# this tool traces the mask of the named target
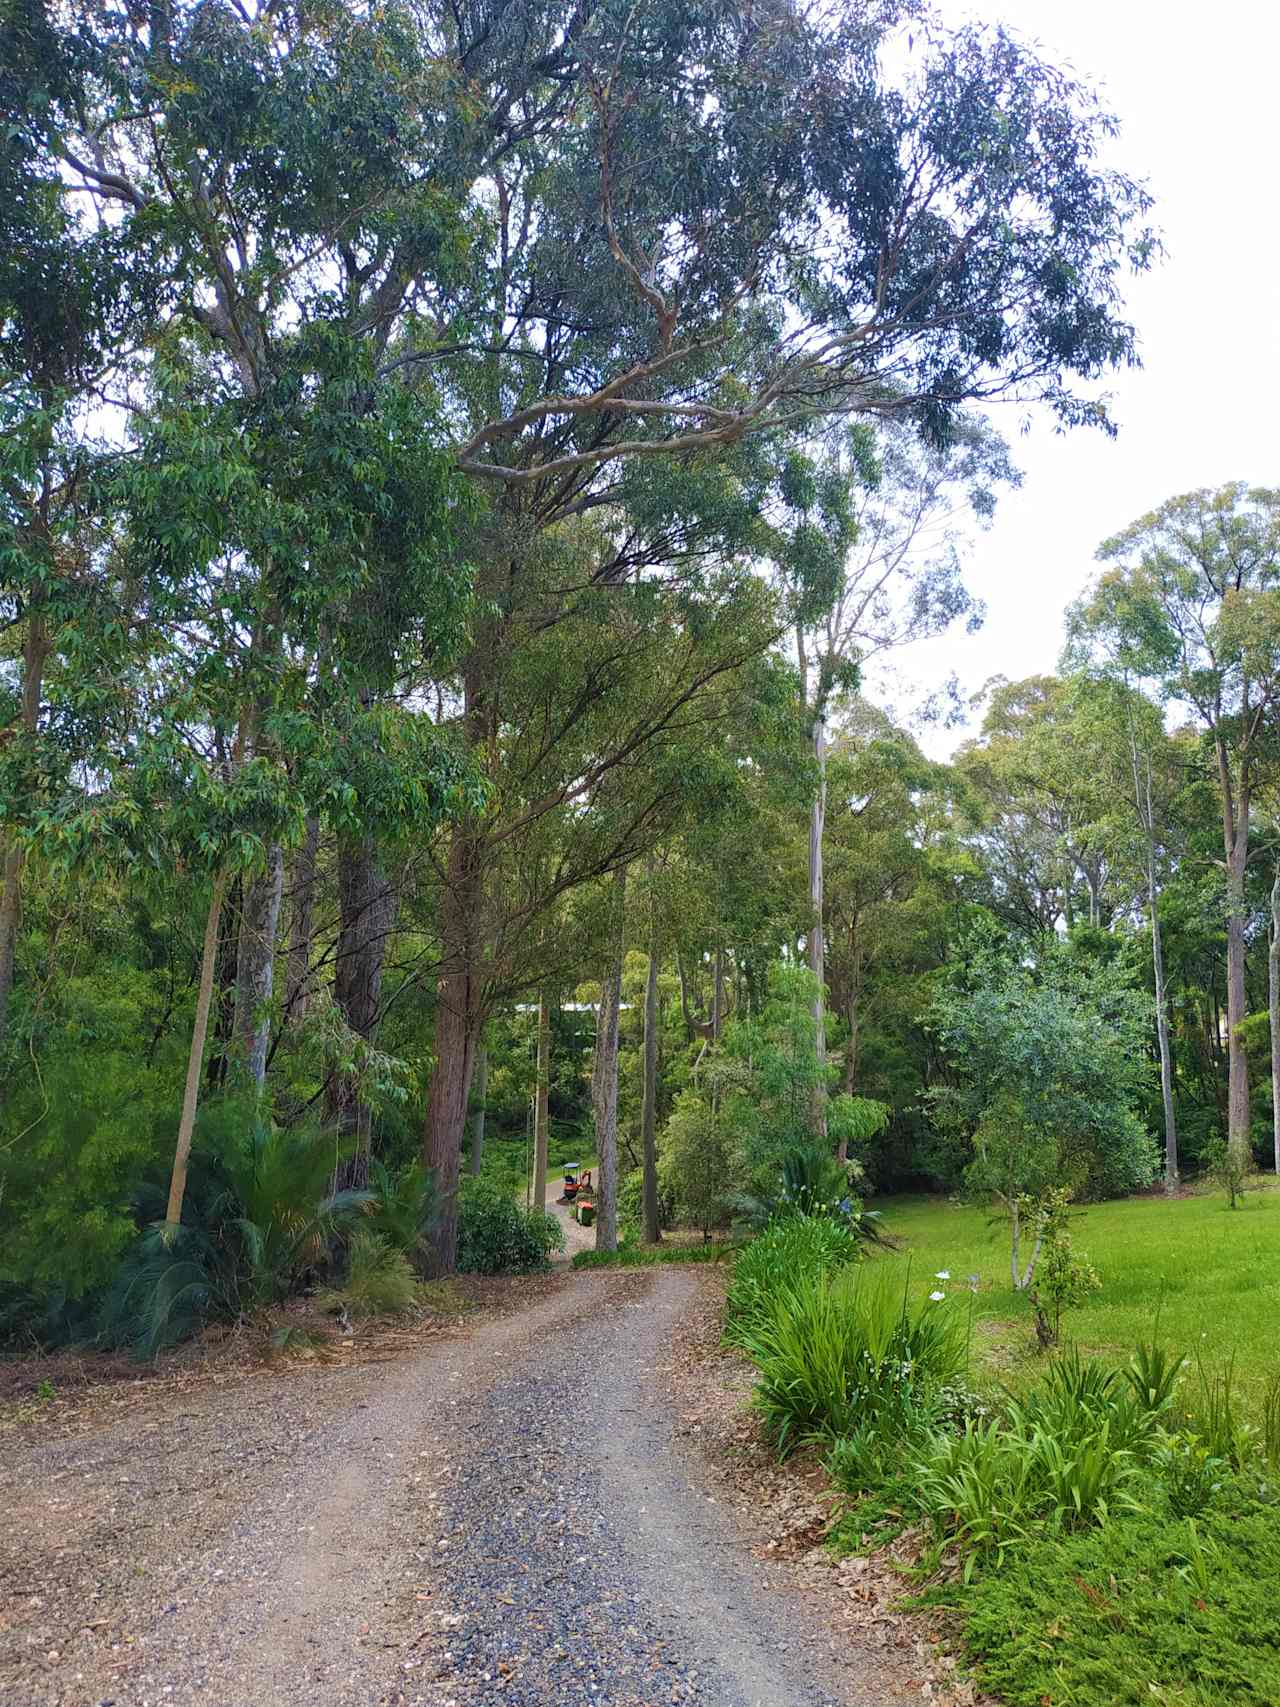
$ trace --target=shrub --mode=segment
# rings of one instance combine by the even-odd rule
[[[339,1291],[322,1294],[321,1303],[326,1306],[345,1305],[354,1316],[371,1317],[403,1314],[413,1308],[417,1300],[417,1281],[407,1255],[381,1235],[362,1229],[352,1236],[348,1252],[348,1265],[344,1287]]]
[[[687,1089],[679,1095],[661,1141],[659,1168],[660,1190],[671,1206],[673,1220],[701,1229],[705,1235],[727,1221],[737,1179],[729,1123],[697,1090]]]
[[[370,1213],[374,1216],[378,1233],[390,1246],[410,1257],[416,1256],[427,1242],[438,1208],[438,1202],[433,1174],[419,1159],[415,1159],[396,1173],[392,1173],[380,1159],[372,1158],[369,1165]]]
[[[964,1323],[951,1309],[929,1302],[912,1311],[890,1273],[847,1269],[832,1276],[812,1269],[773,1289],[762,1312],[740,1319],[734,1332],[760,1373],[753,1401],[781,1454],[807,1439],[848,1435],[871,1423],[881,1431],[904,1431],[935,1403],[940,1390],[964,1371],[967,1353]]]
[[[862,1252],[857,1237],[845,1223],[825,1218],[796,1215],[778,1219],[739,1252],[727,1301],[726,1317],[728,1337],[735,1338],[746,1323],[767,1316],[774,1292],[805,1275],[833,1271],[858,1260]]]
[[[158,1179],[139,1189],[133,1209],[140,1228],[102,1302],[99,1326],[104,1343],[129,1347],[144,1359],[198,1330],[209,1318],[246,1316],[285,1297],[328,1262],[331,1239],[370,1205],[369,1191],[328,1192],[337,1151],[332,1136],[315,1127],[279,1128],[262,1116],[253,1103],[237,1097],[210,1104],[200,1128],[200,1146],[193,1159],[180,1228],[172,1235],[162,1222],[166,1183]]]
[[[1105,1522],[1118,1511],[1135,1509],[1139,1477],[1144,1467],[1160,1460],[1168,1438],[1158,1425],[1169,1406],[1177,1363],[1141,1352],[1128,1372],[1112,1369],[1073,1350],[1055,1359],[1043,1377],[1025,1396],[1008,1399],[1003,1415],[979,1425],[968,1425],[958,1437],[936,1436],[912,1466],[919,1509],[969,1556],[965,1570],[971,1573],[976,1557],[990,1554],[998,1566],[1008,1550],[1047,1532]]]
[[[235,1274],[224,1252],[200,1229],[182,1226],[171,1235],[161,1222],[146,1228],[123,1261],[102,1305],[99,1324],[100,1338],[105,1344],[129,1349],[139,1361],[154,1359],[159,1353],[199,1330],[211,1316],[234,1314]]]
[[[458,1229],[458,1270],[484,1274],[531,1271],[545,1266],[552,1252],[563,1248],[564,1232],[556,1216],[523,1209],[511,1196],[482,1182],[463,1192],[460,1203]]]

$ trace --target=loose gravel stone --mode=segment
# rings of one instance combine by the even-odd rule
[[[528,1284],[526,1307],[483,1319],[466,1335],[378,1365],[243,1377],[63,1438],[8,1439],[0,1474],[0,1704],[4,1707],[533,1707],[871,1707],[884,1693],[861,1693],[856,1664],[834,1673],[823,1635],[795,1598],[771,1590],[726,1510],[706,1497],[695,1453],[674,1438],[673,1415],[654,1373],[695,1290],[690,1274],[665,1271],[572,1273]]]
[[[784,1597],[768,1591],[729,1515],[699,1487],[697,1467],[676,1440],[655,1370],[664,1357],[674,1321],[693,1296],[690,1275],[668,1269],[616,1278],[598,1293],[570,1333],[542,1339],[470,1415],[468,1460],[444,1501],[444,1524],[459,1543],[444,1567],[449,1602],[463,1618],[452,1646],[453,1675],[461,1699],[485,1707],[641,1707],[693,1701],[704,1707],[826,1707],[861,1698],[828,1673],[829,1662]]]

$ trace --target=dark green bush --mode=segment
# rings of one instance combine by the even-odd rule
[[[563,1248],[564,1234],[557,1217],[523,1209],[513,1197],[481,1181],[464,1190],[459,1207],[458,1236],[458,1270],[484,1274],[522,1272],[545,1267],[552,1252]]]
[[[739,1252],[727,1303],[727,1330],[733,1338],[743,1323],[768,1315],[770,1297],[780,1289],[810,1274],[830,1272],[859,1260],[862,1253],[860,1242],[854,1230],[843,1220],[794,1214],[778,1218]]]
[[[620,1181],[618,1189],[618,1222],[621,1230],[639,1235],[643,1230],[643,1194],[644,1176],[642,1167],[628,1171]],[[660,1189],[658,1198],[659,1220],[659,1229],[667,1229],[673,1225],[671,1204],[668,1196]]]

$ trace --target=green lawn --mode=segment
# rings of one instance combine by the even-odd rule
[[[1063,1332],[1086,1350],[1126,1355],[1140,1338],[1151,1338],[1159,1313],[1159,1339],[1214,1368],[1234,1355],[1242,1392],[1255,1401],[1271,1371],[1280,1365],[1280,1189],[1251,1191],[1233,1213],[1220,1193],[1170,1200],[1148,1197],[1081,1206],[1072,1219],[1075,1247],[1092,1262],[1103,1284],[1087,1305],[1069,1315]],[[912,1294],[927,1285],[963,1298],[977,1275],[974,1336],[975,1372],[1012,1379],[1035,1362],[1029,1302],[1011,1289],[1008,1226],[985,1210],[934,1197],[900,1197],[875,1200],[887,1231],[902,1241],[902,1249],[884,1260],[909,1269]],[[936,1271],[949,1271],[950,1281],[935,1281]]]

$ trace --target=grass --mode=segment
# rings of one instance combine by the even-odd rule
[[[1175,1198],[1145,1197],[1081,1206],[1071,1220],[1076,1249],[1087,1256],[1102,1279],[1101,1291],[1065,1318],[1063,1334],[1086,1350],[1126,1358],[1138,1341],[1151,1338],[1158,1311],[1160,1339],[1215,1368],[1234,1357],[1237,1382],[1248,1409],[1260,1413],[1268,1379],[1280,1365],[1274,1332],[1280,1306],[1280,1190],[1252,1190],[1232,1212],[1220,1193]],[[975,1371],[1008,1380],[1036,1366],[1030,1303],[1011,1288],[1008,1226],[987,1210],[936,1198],[902,1197],[878,1200],[886,1232],[903,1241],[901,1250],[878,1260],[910,1268],[922,1281],[948,1270],[951,1295],[968,1292],[971,1276],[977,1276],[974,1347],[979,1363]]]
[[[1125,1518],[1087,1532],[1054,1536],[1020,1554],[1015,1568],[986,1573],[937,1597],[959,1601],[966,1614],[965,1643],[983,1686],[1014,1707],[1230,1707],[1280,1702],[1280,1622],[1273,1587],[1280,1564],[1280,1528],[1273,1509],[1255,1507],[1175,1521],[1163,1513]]]

